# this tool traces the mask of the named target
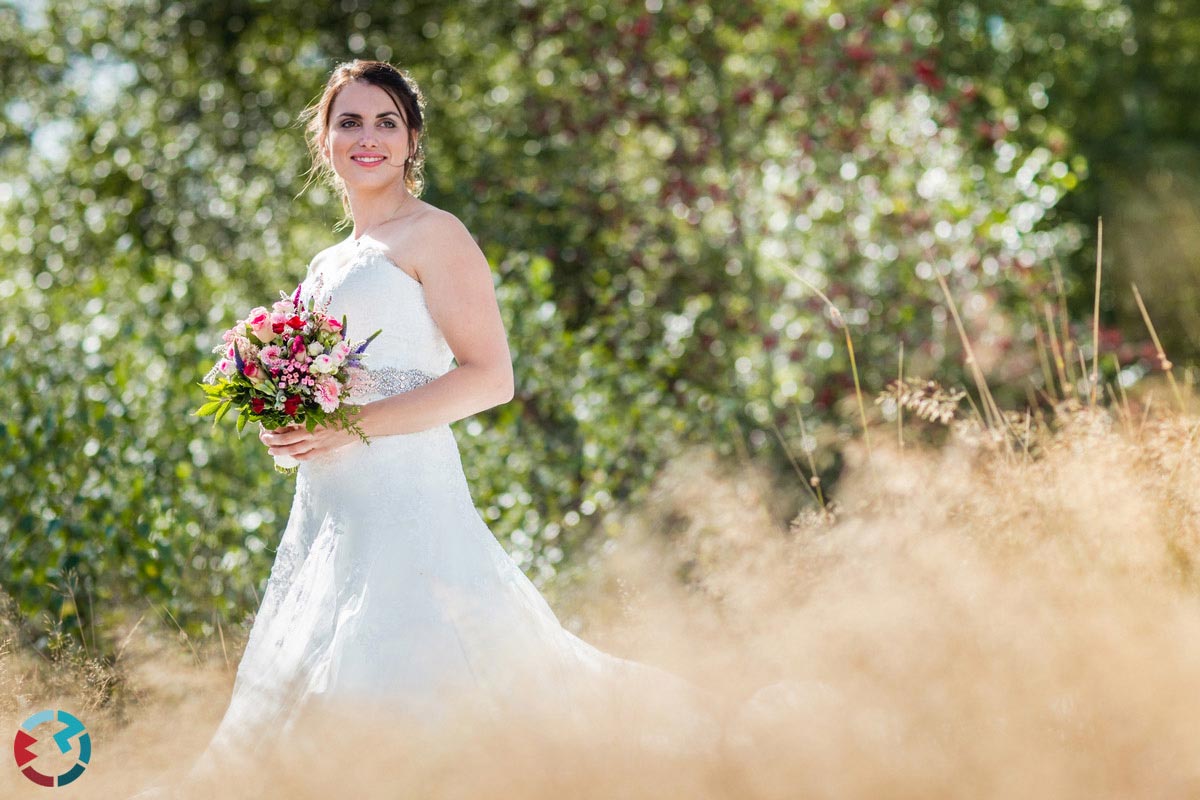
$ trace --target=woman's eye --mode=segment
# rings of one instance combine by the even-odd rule
[[[351,125],[357,124],[356,120],[344,120],[340,126],[344,128]],[[395,128],[396,126],[395,121],[390,120],[385,120],[383,121],[388,127]]]

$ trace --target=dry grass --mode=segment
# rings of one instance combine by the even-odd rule
[[[679,461],[661,478],[649,504],[617,521],[624,532],[594,563],[594,582],[560,604],[587,621],[585,637],[605,649],[671,669],[712,690],[726,719],[724,749],[702,757],[664,758],[613,746],[602,722],[581,737],[548,736],[540,727],[466,724],[433,739],[391,724],[372,737],[367,719],[325,723],[308,747],[261,759],[246,775],[224,776],[222,789],[194,791],[196,797],[738,797],[1103,797],[1191,795],[1200,790],[1200,721],[1188,701],[1200,679],[1200,425],[1193,415],[1140,410],[1136,403],[1117,411],[1064,403],[1048,423],[1028,422],[1023,447],[992,435],[973,418],[954,415],[941,449],[876,445],[870,462],[855,450],[830,508],[778,526],[767,509],[781,500],[754,471],[726,472],[704,452]],[[94,705],[82,715],[94,734],[94,765],[63,797],[126,797],[146,782],[175,773],[203,746],[225,707],[233,678],[218,650],[199,668],[170,635],[142,623],[118,667],[130,690],[122,715]],[[12,731],[24,714],[43,706],[87,709],[90,689],[68,692],[70,683],[10,648],[0,660],[1,726]],[[0,780],[3,797],[36,796],[11,767]],[[83,674],[63,663],[61,674]]]
[[[639,648],[739,698],[752,697],[732,723],[726,771],[738,797],[1094,797],[1191,795],[1200,787],[1200,721],[1185,701],[1200,676],[1200,419],[1171,413],[1127,426],[1122,415],[1067,403],[1046,427],[1031,422],[1024,451],[968,419],[954,423],[949,444],[940,450],[875,448],[872,469],[861,459],[839,485],[833,515],[813,513],[795,521],[787,534],[773,530],[744,475],[723,481],[698,458],[680,462],[664,482],[654,514],[675,530],[673,551],[630,546],[624,571],[640,576],[646,609]],[[694,593],[686,599],[653,582],[665,561],[686,555]],[[675,642],[661,643],[662,630],[680,631]]]

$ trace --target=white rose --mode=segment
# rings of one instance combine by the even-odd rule
[[[321,373],[326,374],[332,372],[336,369],[337,365],[332,357],[327,354],[322,354],[315,357],[309,367],[309,373]]]
[[[320,354],[324,351],[324,347],[318,342],[313,342],[308,346],[307,351],[309,355],[315,356]]]

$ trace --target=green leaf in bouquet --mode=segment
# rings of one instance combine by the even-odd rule
[[[222,405],[220,409],[216,414],[214,419],[214,423],[219,422],[232,406],[232,401],[226,400]]]
[[[246,424],[249,414],[248,410],[246,408],[242,408],[239,414],[236,425],[237,431],[240,435]]]
[[[305,425],[307,431],[311,433],[315,428],[318,423],[318,421],[315,416],[309,415],[306,420]]]
[[[217,400],[208,402],[195,411],[195,415],[201,417],[216,413],[222,405],[222,401]]]

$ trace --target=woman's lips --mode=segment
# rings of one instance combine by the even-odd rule
[[[357,164],[365,168],[371,168],[376,167],[384,163],[386,159],[381,156],[377,157],[366,157],[374,160],[363,160],[364,157],[353,157],[350,159]]]

